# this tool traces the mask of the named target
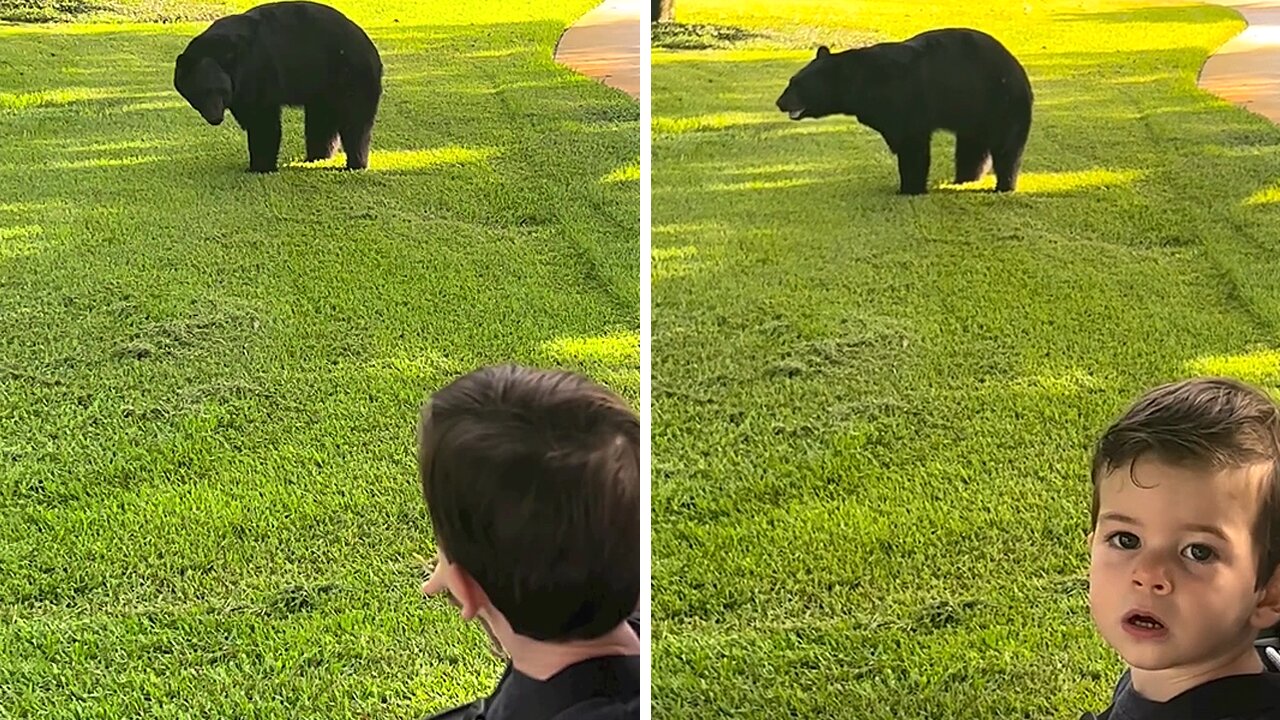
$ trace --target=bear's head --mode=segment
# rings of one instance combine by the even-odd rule
[[[818,48],[816,57],[790,78],[788,85],[776,102],[777,107],[782,111],[787,113],[792,120],[800,120],[804,118],[820,118],[837,112],[836,108],[840,91],[839,83],[838,60],[833,57],[828,47],[824,45]]]
[[[232,103],[236,88],[235,81],[237,67],[252,36],[251,23],[237,22],[241,16],[232,16],[215,22],[209,29],[192,40],[175,61],[174,86],[178,93],[212,125],[218,125],[223,121],[225,112]]]
[[[900,43],[886,43],[833,54],[826,45],[819,47],[815,57],[791,78],[786,88],[776,101],[778,109],[788,114],[791,119],[820,118],[835,114],[857,115],[865,108],[878,102],[889,87],[899,82],[910,69],[917,56],[916,48]]]
[[[174,76],[174,85],[179,94],[212,125],[218,125],[223,121],[226,108],[230,104],[233,91],[231,76],[211,57],[191,56],[185,53],[177,57]]]

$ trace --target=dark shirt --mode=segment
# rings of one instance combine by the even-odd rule
[[[493,692],[488,697],[434,716],[431,720],[638,720],[640,703],[640,656],[608,656],[585,660],[570,666],[543,682],[522,673],[509,664]],[[639,621],[636,616],[628,620],[634,630],[639,634]]]
[[[1272,672],[1230,676],[1211,681],[1185,691],[1166,702],[1156,702],[1143,697],[1133,687],[1127,670],[1122,676],[1116,688],[1111,706],[1100,715],[1084,714],[1083,720],[1280,720],[1280,674]]]

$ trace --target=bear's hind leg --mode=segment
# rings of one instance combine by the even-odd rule
[[[899,194],[908,195],[918,195],[927,193],[927,183],[931,157],[930,137],[926,135],[922,138],[917,138],[901,143],[897,152],[900,180]]]
[[[989,168],[990,153],[986,143],[978,137],[967,135],[957,135],[955,150],[955,184],[961,184],[976,181],[982,178]]]
[[[993,147],[992,155],[994,168],[997,176],[996,192],[1014,192],[1016,188],[1021,167],[1023,155],[1029,134],[1029,117],[1023,121],[1015,124],[1007,133],[1005,142]]]
[[[1011,192],[1015,191],[1020,170],[1023,148],[1019,146],[1012,149],[994,152],[993,157],[994,168],[997,176],[996,192]]]
[[[365,83],[353,86],[342,94],[339,119],[339,133],[346,156],[346,163],[349,171],[368,168],[372,133],[381,98],[380,77],[375,75],[365,79]]]
[[[305,107],[305,118],[306,162],[312,162],[332,158],[337,145],[338,135],[338,122],[336,114],[329,106],[319,103],[314,103]]]
[[[245,123],[248,140],[250,163],[249,170],[253,172],[266,173],[277,171],[279,149],[281,140],[281,109],[278,107],[260,110],[252,115],[252,122]]]
[[[373,121],[371,119],[362,121],[351,121],[340,129],[341,142],[346,154],[347,168],[352,170],[365,169],[368,165],[369,154],[373,125]]]

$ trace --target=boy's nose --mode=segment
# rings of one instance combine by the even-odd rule
[[[1154,558],[1149,558],[1145,560],[1139,560],[1132,573],[1132,581],[1135,586],[1162,594],[1167,593],[1172,589],[1170,577],[1163,562]]]
[[[1143,578],[1135,575],[1134,582],[1136,586],[1148,589],[1154,592],[1163,594],[1168,592],[1171,586],[1166,579],[1162,579]]]

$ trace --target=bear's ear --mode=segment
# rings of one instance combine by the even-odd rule
[[[826,57],[830,55],[830,51],[828,47],[822,44],[817,50],[816,57],[820,59]]]

